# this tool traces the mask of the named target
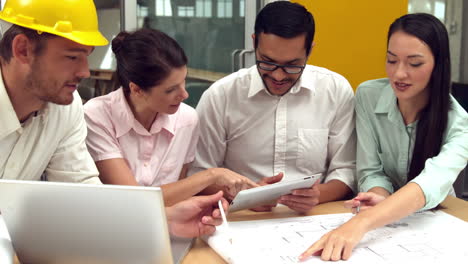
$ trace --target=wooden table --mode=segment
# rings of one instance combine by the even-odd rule
[[[225,264],[226,262],[209,247],[205,242],[200,239],[197,239],[192,248],[182,262],[182,264],[202,264],[206,263],[213,264]],[[258,213],[246,210],[233,213],[228,216],[229,221],[234,221],[257,220],[275,218],[297,217],[301,215],[285,207],[274,208],[273,212],[264,212]],[[468,202],[449,195],[439,206],[438,208],[445,212],[450,214],[463,220],[468,222]],[[323,204],[316,206],[308,215],[318,215],[340,213],[346,213],[350,211],[343,207],[343,201],[337,201]],[[16,258],[15,264],[19,263]]]
[[[197,239],[192,248],[182,262],[182,264],[197,264],[201,263],[220,264],[225,264],[226,262],[209,247],[205,242],[200,239]],[[287,206],[273,209],[273,212],[268,212],[256,213],[248,210],[233,213],[228,216],[228,221],[257,220],[275,218],[296,217],[302,215],[288,209]],[[438,208],[445,212],[468,222],[468,202],[449,195],[439,206]],[[308,215],[318,215],[340,213],[346,213],[350,210],[343,208],[343,201],[337,201],[323,204],[316,206]]]

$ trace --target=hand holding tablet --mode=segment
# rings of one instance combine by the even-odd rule
[[[310,188],[321,176],[321,174],[314,174],[316,175],[307,176],[302,178],[275,183],[245,190],[239,192],[231,203],[229,208],[229,212],[233,212],[239,210],[252,208],[273,203],[280,197],[284,195],[292,193],[293,190],[305,188]]]

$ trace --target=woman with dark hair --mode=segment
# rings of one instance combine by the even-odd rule
[[[85,106],[85,117],[88,127],[87,145],[99,171],[101,181],[105,183],[127,185],[162,186],[165,201],[167,206],[174,204],[200,192],[210,185],[224,191],[228,198],[232,199],[235,194],[242,189],[257,186],[254,182],[238,174],[223,168],[215,168],[199,172],[190,177],[185,177],[189,166],[193,160],[199,135],[197,114],[194,109],[182,102],[189,97],[184,85],[187,74],[187,59],[185,53],[175,40],[157,30],[145,28],[132,33],[122,32],[112,41],[112,49],[117,59],[117,74],[122,87],[114,92],[91,100]]]
[[[352,208],[357,215],[336,230],[329,232],[299,257],[303,259],[322,249],[321,256],[323,260],[349,259],[352,250],[367,231],[398,220],[416,211],[434,208],[450,194],[454,194],[452,184],[468,162],[468,114],[450,94],[450,60],[448,35],[444,25],[434,16],[427,14],[408,14],[397,19],[390,27],[388,34],[386,71],[388,78],[368,81],[359,86],[356,95],[357,163],[358,187],[361,192],[353,199],[345,202],[345,207]]]

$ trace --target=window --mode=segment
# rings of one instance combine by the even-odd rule
[[[218,0],[217,7],[217,17],[220,18],[232,18],[233,14],[232,15],[233,4],[232,0]]]
[[[155,12],[157,16],[172,16],[171,0],[156,0],[155,3]]]
[[[206,17],[204,18],[212,17],[212,1],[210,0],[197,0],[196,3],[195,9],[196,17]]]

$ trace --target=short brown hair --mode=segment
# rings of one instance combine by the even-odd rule
[[[52,34],[43,32],[39,33],[38,31],[23,27],[13,24],[3,35],[2,39],[0,41],[0,56],[4,62],[8,63],[12,57],[12,44],[13,40],[16,36],[20,34],[24,34],[35,46],[33,51],[36,56],[40,55],[46,46],[46,40],[57,36]]]

